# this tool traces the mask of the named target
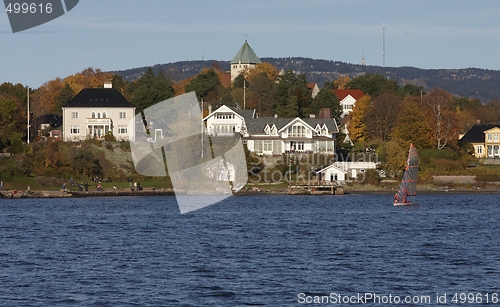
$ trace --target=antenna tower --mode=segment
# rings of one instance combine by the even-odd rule
[[[383,23],[383,66],[385,69],[385,23]]]

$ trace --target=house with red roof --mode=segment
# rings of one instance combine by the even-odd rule
[[[317,83],[309,82],[308,81],[307,86],[311,91],[312,95],[312,98],[314,98],[318,95],[319,91],[320,91],[318,86]]]
[[[365,95],[361,90],[357,89],[335,89],[334,92],[339,99],[341,105],[343,109],[343,117],[347,116],[352,110],[354,106],[357,101],[365,96]]]

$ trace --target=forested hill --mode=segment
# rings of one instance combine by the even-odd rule
[[[438,87],[458,96],[477,98],[484,102],[487,102],[500,97],[500,71],[473,68],[461,69],[422,69],[411,67],[393,67],[365,66],[335,61],[311,59],[307,58],[294,57],[290,58],[260,58],[265,62],[271,63],[279,69],[292,70],[296,72],[305,74],[308,81],[317,83],[321,88],[326,81],[333,81],[342,75],[347,75],[352,78],[365,73],[380,73],[403,84],[408,83],[415,85],[422,86],[427,90]],[[164,71],[165,75],[175,81],[179,81],[195,75],[204,67],[218,67],[225,71],[230,69],[229,61],[218,62],[211,60],[204,61],[184,61],[166,64],[159,64],[152,67],[156,74],[160,69]],[[129,81],[137,79],[146,71],[148,67],[143,67],[114,72]]]

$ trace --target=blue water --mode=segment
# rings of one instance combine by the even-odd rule
[[[500,293],[500,206],[497,195],[447,194],[419,195],[419,206],[405,207],[392,207],[392,195],[296,196],[247,196],[233,197],[210,207],[180,216],[174,197],[0,200],[0,306],[292,306],[333,294],[352,295],[369,292],[382,296],[431,296],[432,303],[419,305],[436,305],[436,293],[446,293],[449,306],[454,293],[481,293],[483,300],[486,294]]]

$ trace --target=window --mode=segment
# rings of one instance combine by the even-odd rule
[[[289,137],[305,137],[306,133],[306,129],[304,126],[300,125],[295,125],[293,126],[288,128],[288,133]]]
[[[482,154],[482,146],[480,145],[478,146],[477,147],[476,151],[478,154]]]
[[[275,140],[274,142],[273,140],[273,153],[277,154],[281,154],[282,152],[282,142],[280,141]]]
[[[488,133],[487,136],[488,141],[492,141],[492,134]]]
[[[255,140],[254,143],[254,149],[257,154],[262,154],[262,140]]]
[[[263,150],[264,152],[268,152],[272,151],[272,141],[270,140],[265,140],[263,145]]]
[[[127,126],[121,125],[122,126],[118,126],[118,133],[121,134],[127,134]]]
[[[499,140],[499,136],[498,138],[499,135],[498,134],[494,134],[493,136],[494,138],[494,142],[498,142]]]
[[[91,118],[95,118],[96,114],[95,116],[95,112],[92,112]]]
[[[97,118],[101,118],[101,113],[98,113],[97,116]]]
[[[78,126],[71,126],[71,134],[80,134],[80,127]]]
[[[237,65],[233,65],[233,69],[237,69]]]
[[[126,117],[126,112],[120,112],[119,115],[120,120],[121,119],[125,119]]]
[[[103,118],[106,118],[107,116],[106,112],[103,112]]]
[[[72,112],[72,119],[78,119],[79,117],[79,116],[78,112]]]

